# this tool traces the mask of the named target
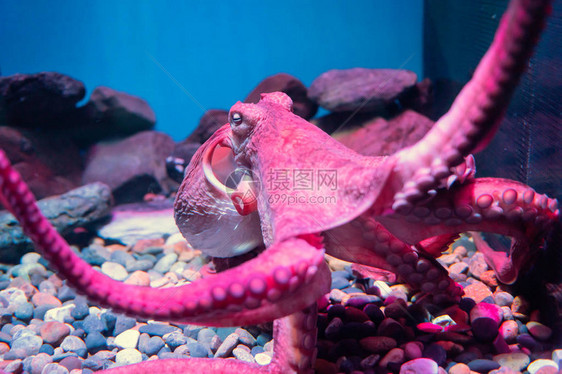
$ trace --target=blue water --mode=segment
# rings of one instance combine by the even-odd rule
[[[291,73],[308,85],[320,74],[330,69],[360,67],[409,69],[422,74],[422,1],[401,0],[357,1],[243,1],[221,2],[121,0],[75,1],[0,0],[0,69],[3,75],[44,71],[58,71],[83,81],[89,93],[99,84],[142,97],[151,105],[157,116],[157,129],[180,141],[191,132],[206,109],[215,108],[227,109],[238,100],[242,100],[264,77],[280,72]]]

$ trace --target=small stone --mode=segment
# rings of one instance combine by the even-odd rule
[[[60,361],[60,365],[66,368],[70,371],[80,369],[82,368],[82,364],[83,360],[80,358],[72,356],[64,358]]]
[[[508,367],[513,370],[517,372],[522,371],[529,365],[530,361],[529,356],[524,353],[520,352],[513,352],[511,353],[507,353],[496,355],[492,358],[502,366]]]
[[[552,353],[552,359],[558,366],[562,368],[562,349],[555,349]]]
[[[140,332],[136,330],[126,330],[115,337],[114,344],[118,347],[122,349],[131,348],[137,348],[138,340],[139,342]]]
[[[108,261],[101,264],[101,269],[102,273],[117,281],[123,281],[127,278],[128,274],[127,270],[121,264],[114,262]]]
[[[515,317],[516,316],[527,316],[527,315],[529,311],[529,304],[525,299],[520,296],[516,296],[513,301],[512,306],[511,304],[511,309]]]
[[[464,262],[458,262],[450,265],[448,269],[450,274],[466,274],[466,271],[467,273],[469,267],[467,266],[469,265]]]
[[[263,366],[267,365],[271,362],[272,358],[272,356],[271,354],[267,352],[262,352],[264,353],[259,353],[254,356],[256,363]]]
[[[51,356],[45,353],[39,353],[31,359],[31,364],[30,362],[31,370],[31,374],[41,374],[43,369],[47,364],[52,363],[52,359]]]
[[[69,374],[69,373],[68,369],[63,366],[62,366],[57,363],[50,363],[46,365],[45,365],[41,373],[42,374]]]
[[[101,332],[106,330],[107,328],[101,319],[96,315],[90,314],[84,319],[82,327],[85,332],[88,333],[95,331]]]
[[[69,326],[63,323],[56,321],[49,321],[51,322],[46,322],[41,326],[40,333],[42,338],[45,343],[52,344],[57,344],[63,339],[70,334],[70,330]]]
[[[387,366],[391,363],[400,364],[404,362],[404,353],[403,349],[399,348],[393,348],[380,360],[379,365],[380,366],[384,368],[389,367]]]
[[[500,306],[501,307],[506,306],[510,307],[513,302],[514,298],[510,293],[503,291],[497,291],[493,294],[494,300],[496,305]]]
[[[33,295],[32,300],[33,304],[37,307],[43,305],[54,305],[57,307],[63,306],[60,300],[56,297],[52,295],[47,293],[38,292]]]
[[[144,271],[138,270],[134,272],[123,282],[126,284],[141,286],[149,286],[150,284],[150,276]]]
[[[530,334],[534,337],[539,340],[544,341],[548,340],[551,336],[552,335],[552,331],[549,327],[544,325],[539,322],[533,321],[526,323],[526,326]]]
[[[138,363],[142,361],[142,354],[137,349],[128,348],[120,351],[116,354],[115,359],[115,363],[119,366],[123,366]]]
[[[185,345],[188,341],[188,339],[182,332],[176,331],[173,332],[165,335],[164,338],[167,345],[173,350],[182,345]]]
[[[60,346],[63,350],[65,352],[74,352],[79,354],[87,350],[84,341],[78,337],[70,335],[66,337],[65,337]]]
[[[254,363],[256,362],[254,358],[250,352],[239,345],[239,346],[233,349],[232,352],[233,356],[237,358],[239,360],[250,363]]]
[[[145,340],[144,341],[142,346],[140,340],[139,343],[139,350],[149,356],[149,357],[156,354],[163,348],[165,344],[162,338],[158,336],[153,336]]]
[[[165,324],[157,323],[152,323],[154,324],[149,324],[141,326],[140,325],[139,332],[142,333],[146,333],[152,336],[159,336],[161,337],[165,335],[174,331],[180,331],[182,330],[177,327]]]
[[[477,281],[475,282],[465,287],[464,286],[465,297],[473,299],[477,303],[481,302],[487,297],[492,297],[493,295],[489,288],[484,283]]]
[[[95,331],[90,333],[86,336],[85,342],[88,352],[93,353],[97,353],[98,351],[107,349],[107,343],[105,337],[99,332]]]
[[[256,340],[252,334],[251,334],[246,330],[242,328],[237,328],[234,332],[238,334],[240,343],[241,343],[248,347],[252,347],[257,344]]]
[[[396,340],[390,337],[382,336],[373,336],[364,338],[359,341],[360,346],[367,351],[374,353],[382,353],[387,352],[397,346]]]
[[[89,310],[88,305],[84,302],[76,302],[75,307],[71,312],[70,315],[76,320],[81,320],[88,316],[89,312]]]
[[[473,333],[476,338],[482,341],[491,341],[496,337],[503,315],[502,311],[497,305],[480,302],[470,311],[470,317]]]
[[[495,272],[492,270],[487,270],[480,275],[480,280],[485,284],[490,287],[494,287],[498,286],[498,281],[496,277]]]
[[[402,339],[404,335],[404,327],[400,323],[395,320],[391,318],[385,318],[379,325],[377,329],[377,334],[381,336],[385,336],[390,337],[398,341]]]
[[[189,353],[191,357],[208,357],[208,352],[206,348],[201,344],[197,342],[192,342],[194,343],[188,343],[187,346]]]
[[[471,372],[471,370],[469,366],[463,363],[458,363],[449,368],[448,374],[470,374]]]
[[[438,374],[439,370],[439,367],[436,362],[430,359],[426,358],[416,358],[418,359],[411,360],[402,364],[399,374],[416,374],[420,373],[429,374]]]
[[[15,317],[23,321],[29,321],[33,316],[34,308],[33,304],[27,302],[18,306],[15,311],[14,314]]]
[[[443,366],[445,363],[447,357],[447,353],[444,348],[440,345],[436,343],[433,343],[429,345],[423,350],[423,356],[424,358],[428,358],[436,362],[439,366]]]
[[[559,369],[557,365],[554,361],[547,359],[537,359],[532,362],[528,365],[527,370],[530,374],[535,374],[541,369],[545,367],[552,367],[556,370],[558,370]]]
[[[114,326],[113,336],[116,336],[123,332],[136,326],[136,321],[134,318],[123,315],[119,314],[121,315],[117,315],[115,322],[115,328]]]
[[[216,352],[215,355],[216,358],[224,358],[229,357],[232,352],[232,351],[236,346],[238,343],[239,339],[239,335],[237,333],[233,333],[226,337],[226,338],[219,347]]]
[[[492,360],[484,359],[475,359],[468,363],[469,368],[473,371],[475,371],[481,373],[487,373],[492,370],[494,370],[500,368],[500,364]]]
[[[64,322],[66,318],[71,317],[71,312],[75,306],[74,304],[68,304],[61,307],[58,307],[47,310],[44,315],[44,322],[53,321]],[[36,308],[36,312],[37,310],[40,308]]]
[[[503,336],[504,340],[508,343],[513,343],[517,337],[517,336],[519,332],[519,328],[517,322],[513,320],[507,320],[502,323],[499,329],[499,333]]]
[[[11,345],[11,351],[15,351],[22,350],[25,355],[24,357],[17,357],[19,358],[23,358],[34,355],[38,354],[43,342],[42,338],[40,336],[32,335],[24,335],[17,338],[14,335],[14,339]],[[6,357],[3,358],[6,359]]]
[[[158,272],[162,274],[164,274],[169,271],[173,264],[177,261],[178,257],[178,255],[174,253],[169,253],[158,260],[153,269]]]
[[[482,274],[483,273],[489,269],[489,268],[485,260],[485,256],[481,253],[477,252],[470,258],[469,263],[469,273],[476,278],[480,279],[480,278]]]
[[[409,360],[413,360],[422,357],[423,344],[422,344],[418,342],[409,342],[405,344],[404,348],[405,354],[405,358]]]

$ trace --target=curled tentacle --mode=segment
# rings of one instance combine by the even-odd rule
[[[4,153],[0,151],[0,191],[21,224],[24,232],[31,237],[46,258],[70,284],[93,301],[120,312],[156,319],[167,319],[218,326],[262,323],[290,314],[314,303],[318,297],[329,290],[329,271],[323,259],[323,251],[301,239],[291,239],[273,245],[258,257],[236,268],[183,286],[160,289],[122,284],[95,270],[75,254],[69,246],[40,212],[30,191],[19,175],[11,166]]]
[[[392,204],[392,210],[406,212],[414,204],[427,198],[427,192],[438,187],[441,181],[452,175],[452,168],[460,164],[467,155],[483,149],[489,142],[495,133],[506,109],[510,98],[525,68],[549,12],[551,0],[519,0],[512,1],[502,19],[492,45],[478,66],[473,77],[460,93],[449,110],[418,143],[402,150],[396,154],[398,161],[394,171],[392,186],[396,192]]]
[[[531,247],[537,247],[550,226],[560,217],[557,200],[537,193],[531,188],[521,183],[504,179],[492,178],[478,178],[449,190],[440,190],[432,201],[426,204],[416,206],[406,213],[377,217],[382,224],[401,239],[408,243],[417,243],[427,238],[447,234],[471,231],[482,231],[496,233],[514,238],[514,243],[508,255],[500,256],[487,254],[494,264],[494,268],[503,270],[497,273],[499,279],[506,283],[510,283],[514,281],[518,271],[533,255]]]

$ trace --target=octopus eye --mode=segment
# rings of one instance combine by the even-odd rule
[[[231,120],[233,124],[238,125],[240,125],[243,121],[242,115],[240,113],[236,112],[234,112],[231,116]]]

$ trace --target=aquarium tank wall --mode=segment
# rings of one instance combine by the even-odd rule
[[[409,69],[422,76],[422,1],[356,1],[352,5],[337,1],[300,2],[296,1],[270,2],[257,1],[229,2],[137,1],[41,2],[25,1],[0,1],[0,45],[4,51],[0,57],[0,70],[2,75],[56,71],[84,82],[88,93],[100,84],[144,98],[154,110],[157,118],[156,129],[180,140],[189,135],[206,109],[227,109],[238,100],[242,100],[265,77],[282,72],[292,74],[308,85],[319,75],[327,70],[357,67]]]

